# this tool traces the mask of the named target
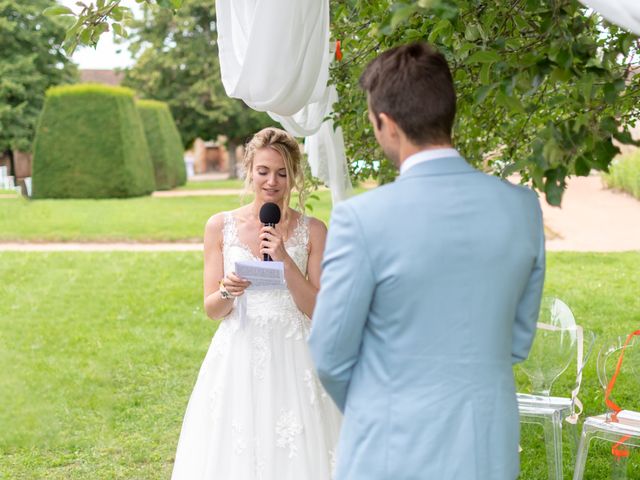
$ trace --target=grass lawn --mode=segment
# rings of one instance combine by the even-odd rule
[[[203,316],[201,304],[201,255],[197,253],[0,253],[0,426],[0,479],[168,479],[184,409],[216,324]],[[602,335],[624,334],[640,326],[640,253],[608,254],[550,253],[548,262],[547,293],[562,297],[573,309],[578,321]],[[541,430],[524,428],[522,443],[523,480],[547,478]],[[592,359],[586,370],[581,397],[588,416],[605,410]],[[586,479],[602,479],[611,457],[606,444],[595,446]],[[628,408],[639,408],[640,386],[636,377],[631,383],[622,378],[616,401]],[[640,455],[634,451],[630,460],[629,478],[640,478]],[[565,464],[565,478],[571,478],[568,460]]]
[[[206,221],[212,214],[225,210],[232,210],[242,205],[242,198],[237,195],[226,196],[204,196],[161,198],[143,197],[128,199],[82,200],[38,200],[30,201],[23,198],[0,198],[0,242],[19,241],[44,242],[92,241],[97,242],[124,241],[151,242],[172,242],[176,241],[201,242]],[[331,208],[330,191],[316,192],[320,200],[309,199],[312,208],[307,213],[328,222]],[[248,203],[252,198],[248,196],[243,200]],[[364,189],[357,189],[358,194]]]

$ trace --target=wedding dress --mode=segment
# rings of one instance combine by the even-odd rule
[[[327,480],[331,478],[341,418],[339,412],[318,381],[306,341],[311,322],[296,306],[288,290],[254,291],[246,290],[246,317],[241,321],[237,298],[235,308],[222,320],[205,357],[186,411],[177,450],[172,480]],[[223,252],[225,274],[234,270],[235,261],[258,260],[239,239],[233,214],[227,212],[224,219]],[[309,230],[308,219],[301,216],[291,237],[284,245],[288,253],[303,273],[307,269]]]

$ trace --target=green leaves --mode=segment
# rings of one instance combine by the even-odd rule
[[[544,190],[547,202],[551,205],[560,206],[563,192],[566,186],[565,178],[567,174],[566,168],[562,167],[557,167],[559,168],[547,170],[545,173]]]
[[[499,54],[495,51],[491,50],[480,50],[475,52],[467,58],[466,63],[470,64],[479,63],[491,63],[499,61],[501,58]]]
[[[418,10],[418,5],[409,4],[407,5],[399,5],[392,15],[390,24],[392,29],[395,29],[399,25],[405,23],[408,18]]]
[[[78,45],[96,46],[101,35],[111,30],[117,35],[124,38],[128,37],[127,26],[133,17],[130,9],[121,5],[121,0],[98,0],[94,2],[76,2],[80,9],[76,15],[68,7],[56,6],[47,8],[44,12],[48,16],[71,15],[76,19],[73,25],[68,28],[63,45],[64,49],[69,56],[73,54]],[[154,2],[164,9],[175,12],[182,6],[184,0],[135,0],[139,4],[145,3],[150,5]]]
[[[56,6],[49,7],[44,10],[43,13],[46,17],[47,16],[68,15],[73,13],[71,9],[65,6],[59,5],[54,5]]]
[[[0,0],[0,78],[0,152],[8,149],[30,152],[36,125],[44,100],[45,91],[50,86],[75,80],[76,70],[59,46],[63,39],[65,29],[57,15],[64,14],[68,10],[56,5],[54,0],[31,0],[27,2],[18,2],[10,0]]]
[[[469,161],[493,173],[505,175],[516,173],[546,195],[550,203],[560,203],[566,175],[585,175],[594,170],[606,169],[617,152],[612,139],[631,144],[628,124],[640,118],[640,75],[628,76],[627,70],[640,68],[640,63],[633,46],[638,37],[603,24],[597,16],[586,16],[584,9],[576,2],[549,3],[535,0],[520,2],[480,2],[469,0],[452,0],[428,2],[405,0],[351,0],[340,3],[340,14],[331,19],[334,37],[349,39],[349,61],[332,65],[332,77],[340,96],[335,118],[344,130],[348,157],[359,164],[351,170],[356,179],[372,175],[382,183],[392,180],[396,173],[384,159],[373,137],[366,116],[366,103],[363,93],[354,87],[363,68],[376,54],[396,45],[419,39],[433,43],[448,59],[454,76],[458,98],[458,113],[454,133],[455,145]],[[362,18],[377,20],[366,23]]]

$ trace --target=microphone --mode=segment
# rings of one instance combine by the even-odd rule
[[[264,226],[269,226],[274,227],[280,221],[281,217],[281,212],[279,207],[276,203],[268,202],[261,207],[259,214],[259,218],[261,222]],[[263,261],[273,261],[269,254],[265,253],[263,255]]]

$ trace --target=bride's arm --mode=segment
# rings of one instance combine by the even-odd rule
[[[323,222],[314,218],[309,218],[309,240],[310,250],[308,260],[307,273],[307,277],[301,272],[293,260],[287,255],[284,260],[285,276],[288,288],[292,296],[297,307],[310,318],[312,316],[316,300],[320,285],[321,263],[327,234],[327,230]]]
[[[216,214],[209,219],[205,227],[204,244],[204,270],[203,274],[204,296],[204,308],[208,317],[212,319],[218,319],[228,314],[233,308],[234,303],[233,298],[227,299],[223,298],[220,292],[220,282],[224,275],[224,265],[222,249],[224,219],[222,214]]]

